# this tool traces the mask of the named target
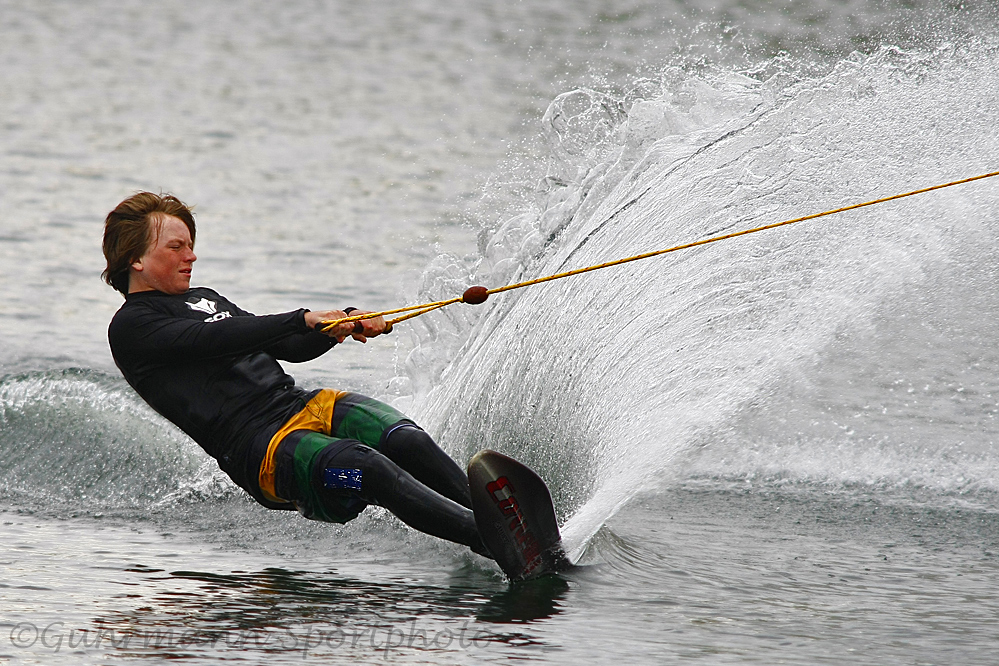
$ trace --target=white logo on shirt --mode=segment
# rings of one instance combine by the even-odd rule
[[[198,302],[189,301],[186,303],[191,310],[202,312],[206,314],[213,315],[203,320],[207,323],[218,321],[232,316],[229,311],[217,312],[216,302],[201,298]]]
[[[192,310],[202,312],[208,314],[215,314],[217,311],[216,302],[202,298],[197,302],[188,301],[187,304]]]

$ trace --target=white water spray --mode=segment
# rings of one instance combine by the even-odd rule
[[[570,548],[577,550],[632,495],[675,475],[680,458],[705,445],[736,416],[758,408],[781,377],[808,367],[836,339],[870,327],[886,297],[925,284],[936,266],[957,260],[966,242],[994,235],[988,223],[999,207],[996,184],[987,182],[813,222],[492,297],[483,314],[434,314],[426,330],[452,332],[420,346],[415,372],[427,378],[427,359],[451,359],[430,391],[417,395],[416,412],[452,451],[491,448],[510,453],[536,468],[552,486]],[[913,54],[886,47],[871,57],[852,56],[819,80],[777,74],[764,81],[724,71],[670,79],[655,95],[633,102],[620,119],[613,99],[583,90],[557,99],[545,116],[554,155],[538,211],[511,220],[493,235],[468,282],[496,286],[833,208],[991,170],[999,144],[992,129],[999,119],[993,48],[978,44]],[[463,277],[431,272],[429,282],[454,283]]]

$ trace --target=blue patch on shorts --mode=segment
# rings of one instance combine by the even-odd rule
[[[362,472],[360,469],[344,468],[327,468],[323,470],[323,484],[325,488],[334,489],[345,489],[357,491],[361,491],[362,477]]]

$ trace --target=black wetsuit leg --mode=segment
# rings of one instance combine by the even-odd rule
[[[431,489],[386,456],[372,450],[361,466],[364,481],[360,495],[366,502],[384,507],[414,529],[451,541],[463,544],[480,554],[489,555],[481,541],[472,511]]]
[[[336,438],[357,440],[379,451],[423,483],[443,495],[467,508],[471,508],[471,504],[467,478],[464,472],[434,441],[431,437],[403,414],[389,405],[361,394],[349,392],[337,395],[331,420],[329,434]]]
[[[468,546],[475,552],[490,557],[479,536],[472,511],[433,490],[380,452],[355,440],[332,438],[316,432],[296,431],[283,440],[278,450],[278,472],[276,478],[276,488],[281,497],[293,500],[300,512],[308,518],[333,522],[347,522],[360,513],[368,503],[382,506],[415,529],[440,538]]]
[[[379,451],[420,482],[444,496],[468,509],[472,508],[467,475],[435,442],[428,434],[417,426],[409,424],[403,424],[393,428],[380,444]]]

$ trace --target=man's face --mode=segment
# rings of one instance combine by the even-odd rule
[[[131,265],[129,288],[129,292],[156,290],[169,294],[181,294],[189,290],[193,263],[197,258],[193,251],[193,242],[188,229],[184,222],[173,216],[161,215],[158,221],[150,221],[154,226],[153,240],[141,258]]]

